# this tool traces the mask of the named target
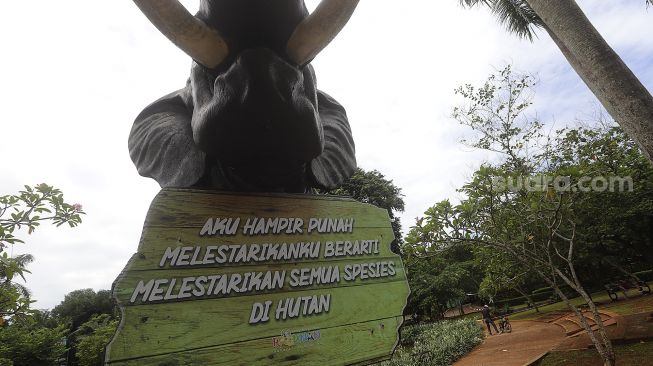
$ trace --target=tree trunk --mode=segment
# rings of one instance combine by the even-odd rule
[[[649,92],[618,55],[607,43],[591,23],[574,0],[525,0],[543,21],[547,31],[577,73],[613,118],[639,146],[647,158],[653,162],[653,98]]]
[[[597,326],[597,330],[602,341],[604,348],[601,355],[604,360],[604,365],[614,365],[615,361],[615,356],[611,341],[607,335],[606,329],[597,307],[589,295],[584,289],[580,283],[576,275],[575,270],[572,269],[572,275],[577,288],[574,288],[583,298],[590,309],[594,321]]]
[[[615,366],[615,358],[614,353],[612,350],[612,345],[608,339],[608,346],[597,338],[595,333],[583,314],[577,307],[572,304],[568,297],[561,291],[559,287],[555,286],[554,289],[565,303],[574,313],[585,331],[592,341],[592,342],[596,348],[596,352],[600,355],[603,360],[603,366]]]
[[[570,300],[560,289],[555,283],[547,278],[543,277],[547,283],[551,286],[561,299],[574,313],[596,348],[597,352],[603,360],[604,366],[615,366],[615,357],[611,343],[604,333],[599,332],[602,340],[598,339],[595,332],[591,327],[582,313],[576,306],[572,304]],[[598,329],[604,328],[602,322]],[[584,297],[584,300],[588,301],[588,298]],[[593,302],[589,298],[589,302]]]
[[[527,297],[527,301],[529,301],[535,309],[536,313],[540,313],[540,312],[539,308],[537,304],[532,298],[530,295],[526,295]]]
[[[566,300],[567,305],[572,307],[577,317],[581,322],[586,331],[590,337],[606,366],[611,366],[615,365],[615,356],[611,342],[608,336],[604,325],[597,308],[591,297],[584,289],[577,275],[570,256],[567,262],[572,278],[567,277],[558,267],[554,270],[561,279],[584,299],[590,310],[595,323],[598,329],[596,331],[592,330],[581,311]],[[601,337],[600,341],[596,336],[596,332]],[[556,290],[562,293],[557,286]]]
[[[535,309],[536,313],[538,313],[540,312],[538,307],[536,303],[534,302],[532,298],[527,291],[523,290],[517,286],[515,286],[515,290],[521,295],[527,299],[527,303]]]

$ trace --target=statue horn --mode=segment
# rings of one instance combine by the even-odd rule
[[[342,30],[349,20],[358,4],[360,0],[322,0],[314,12],[307,17],[298,25],[288,41],[287,48],[287,53],[291,60],[298,65],[302,65],[310,61],[322,51],[337,35]]]
[[[151,22],[170,40],[198,63],[210,68],[215,68],[228,56],[229,50],[228,45],[218,32],[212,29],[188,12],[186,8],[176,0],[133,0]]]

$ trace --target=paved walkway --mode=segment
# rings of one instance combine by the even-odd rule
[[[550,350],[561,351],[581,349],[586,349],[592,345],[588,335],[584,332],[579,332],[580,326],[571,313],[564,310],[545,314],[535,321],[511,321],[513,333],[489,336],[471,352],[453,365],[458,366],[521,366]],[[601,308],[602,318],[610,325],[606,329],[610,338],[617,342],[622,341],[633,341],[653,338],[653,295],[648,295],[614,303],[603,304]],[[618,307],[634,314],[628,315],[620,315],[612,311]],[[594,324],[592,319],[589,324]]]
[[[511,333],[488,336],[481,345],[477,347],[471,352],[454,364],[454,366],[522,366],[527,362],[552,349],[559,343],[565,339],[565,334],[561,327],[553,324],[534,321],[511,321],[513,331]]]

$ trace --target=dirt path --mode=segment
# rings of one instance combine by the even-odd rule
[[[565,335],[561,328],[553,324],[531,321],[511,321],[513,333],[488,336],[481,345],[477,347],[471,352],[454,364],[454,366],[521,366],[543,353],[550,350],[563,340],[565,339]]]

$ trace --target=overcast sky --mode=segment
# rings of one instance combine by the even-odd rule
[[[69,203],[81,203],[87,213],[83,224],[76,229],[43,227],[30,236],[20,233],[27,243],[13,247],[13,253],[30,252],[36,257],[27,280],[38,308],[52,308],[70,291],[83,288],[107,289],[136,250],[147,208],[159,189],[155,181],[138,176],[127,152],[127,138],[134,118],[147,104],[183,86],[189,74],[190,59],[177,49],[152,26],[131,1],[33,0],[29,1],[0,1],[0,194],[16,193],[24,184],[48,183],[62,189]],[[402,218],[405,232],[414,223],[414,219],[439,200],[457,197],[456,189],[488,155],[462,146],[458,141],[468,132],[448,117],[452,108],[459,102],[452,90],[464,83],[480,84],[493,70],[511,62],[517,70],[538,75],[539,80],[534,111],[543,120],[560,126],[596,112],[598,102],[579,79],[544,32],[532,45],[506,33],[485,9],[467,10],[458,6],[458,0],[363,0],[347,28],[315,61],[319,88],[329,93],[347,108],[356,143],[359,166],[367,170],[377,169],[402,188],[407,206]],[[653,11],[646,9],[644,0],[579,0],[582,9],[650,91],[653,87]],[[193,12],[199,1],[182,1]],[[319,1],[311,0],[306,2],[312,10]]]

